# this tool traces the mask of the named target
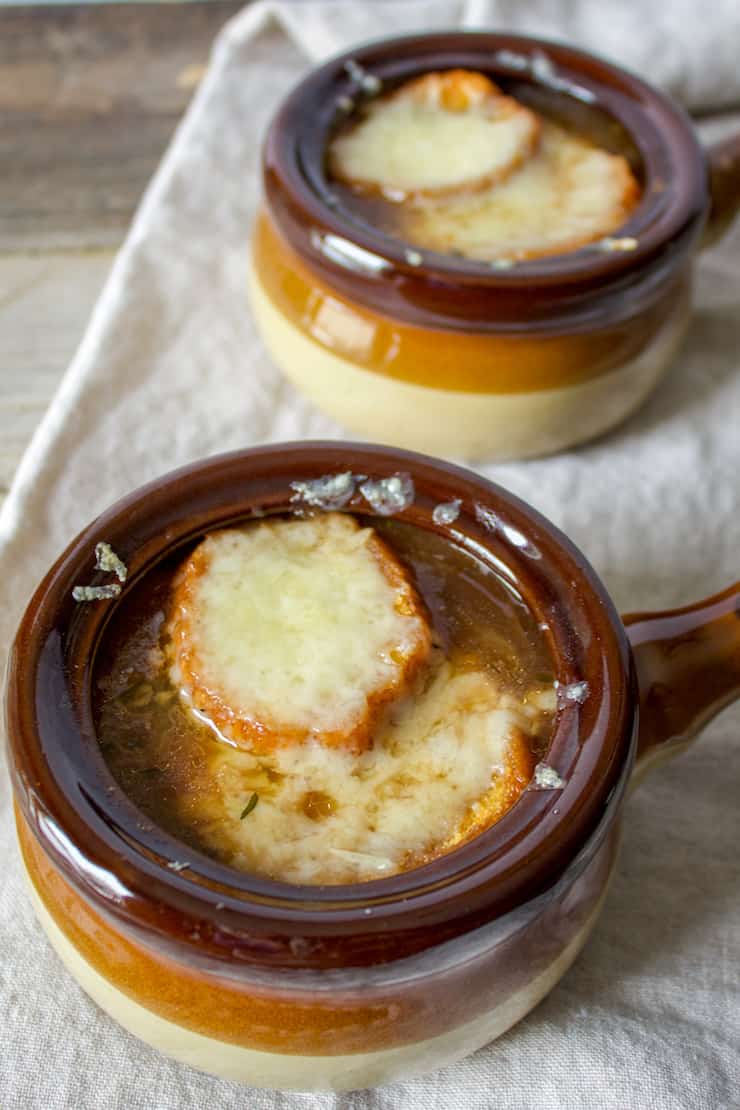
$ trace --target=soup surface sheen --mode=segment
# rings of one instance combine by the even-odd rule
[[[95,679],[94,706],[102,753],[119,785],[149,818],[187,844],[236,869],[286,881],[312,884],[363,881],[410,869],[447,852],[493,823],[515,803],[549,744],[555,705],[552,665],[542,633],[524,601],[493,570],[443,536],[403,522],[330,513],[300,521],[276,518],[214,533],[194,549],[158,566],[129,591],[105,634]],[[200,581],[200,611],[186,585],[219,536],[225,554],[220,563],[210,554],[209,569],[222,575]],[[208,669],[193,651],[183,656],[184,636],[206,642],[219,648],[208,656]],[[337,652],[337,637],[350,634],[366,651]],[[327,540],[343,542],[342,558],[331,558],[317,546]],[[272,543],[283,552],[279,560],[254,562]],[[367,600],[375,572],[378,582],[377,614]],[[306,578],[316,557],[326,573]],[[317,701],[313,728],[306,689]],[[236,554],[249,560],[235,574]],[[317,539],[314,518],[327,522]],[[239,658],[244,658],[245,682],[240,683]],[[185,656],[193,665],[186,675],[181,664]],[[358,704],[367,708],[358,725]],[[349,577],[360,571],[360,586]],[[229,643],[217,642],[222,629]]]

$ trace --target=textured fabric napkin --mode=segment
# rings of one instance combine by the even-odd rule
[[[342,434],[294,393],[270,365],[253,330],[245,295],[246,243],[257,198],[260,137],[276,104],[311,61],[378,32],[459,25],[511,27],[578,41],[646,73],[698,109],[740,103],[740,9],[730,0],[704,11],[687,3],[649,6],[635,0],[607,3],[486,0],[377,0],[373,3],[258,4],[239,15],[219,37],[207,75],[140,208],[72,365],[24,460],[0,519],[0,643],[4,654],[21,610],[40,575],[77,530],[117,496],[168,469],[203,455],[263,441]],[[722,1110],[740,1106],[740,806],[737,707],[715,722],[692,751],[648,780],[628,804],[621,861],[598,928],[574,968],[530,1017],[492,1046],[430,1077],[377,1090],[341,1095],[282,1095],[224,1083],[165,1060],[113,1025],[68,978],[41,933],[22,888],[5,777],[0,777],[0,849],[5,864],[0,881],[0,1103],[5,1110],[173,1110],[185,1107],[366,1110],[485,1108],[628,1108]],[[489,467],[486,472],[541,508],[585,550],[623,608],[655,608],[706,595],[738,576],[740,446],[740,227],[698,266],[695,315],[685,349],[662,388],[643,410],[609,438],[554,459]]]

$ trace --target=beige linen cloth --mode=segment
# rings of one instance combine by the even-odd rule
[[[218,39],[208,73],[146,196],[77,354],[19,470],[0,520],[1,643],[4,653],[22,608],[40,575],[78,529],[119,495],[175,466],[201,456],[262,441],[341,435],[341,431],[295,394],[270,365],[256,336],[245,301],[246,242],[258,197],[259,141],[278,101],[312,61],[358,40],[399,30],[465,25],[523,29],[576,41],[644,72],[697,109],[740,106],[740,8],[731,0],[702,9],[693,2],[646,5],[640,0],[607,3],[420,0],[257,5],[238,16]],[[286,1095],[244,1088],[197,1073],[161,1057],[114,1025],[71,981],[44,939],[23,890],[11,822],[8,784],[0,779],[0,958],[0,1106],[5,1110],[167,1110],[177,1108],[412,1110],[583,1108],[729,1110],[740,1106],[740,715],[735,708],[715,722],[690,752],[646,781],[627,807],[622,858],[599,925],[573,970],[531,1016],[497,1043],[435,1075],[382,1089],[341,1095]],[[740,546],[740,311],[740,227],[698,265],[695,315],[684,351],[663,386],[644,409],[608,439],[554,459],[485,468],[487,473],[542,509],[584,549],[623,609],[667,606],[712,592],[737,578]]]

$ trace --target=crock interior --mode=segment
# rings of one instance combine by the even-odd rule
[[[646,161],[650,147],[644,148],[644,135],[633,133],[619,115],[619,102],[600,100],[593,91],[579,85],[575,77],[566,77],[542,64],[547,54],[517,55],[497,50],[477,57],[476,70],[485,73],[507,94],[545,118],[590,141],[601,148],[626,159],[642,190],[640,205],[619,233],[629,237],[644,226],[643,206],[650,208],[655,202],[655,181],[659,171],[653,152],[649,166]],[[322,119],[323,128],[315,134],[316,149],[307,135],[305,161],[307,184],[358,233],[372,235],[391,248],[403,240],[403,235],[391,235],[362,215],[361,208],[351,202],[351,189],[332,180],[327,167],[326,152],[335,135],[362,117],[363,108],[372,100],[350,85],[346,94],[337,98],[340,105],[350,102],[355,106],[350,113],[338,106],[333,114]],[[423,259],[436,267],[452,266],[455,272],[487,273],[491,264],[424,248],[422,252]],[[389,94],[410,78],[408,74],[397,73],[384,81],[380,95]],[[528,266],[530,273],[541,265],[542,260],[519,260],[516,266]],[[436,68],[431,59],[415,70],[409,67],[415,76]],[[518,70],[516,58],[535,60],[527,69]],[[591,254],[600,248],[596,243],[579,248]],[[314,149],[323,151],[323,159],[314,158]]]
[[[294,933],[322,938],[321,957],[328,966],[340,959],[342,937],[353,935],[357,962],[373,962],[386,947],[389,928],[408,938],[412,950],[427,946],[422,934],[434,924],[436,940],[506,911],[554,881],[586,841],[601,817],[629,759],[633,710],[627,645],[612,605],[584,558],[548,523],[509,494],[467,471],[421,456],[391,449],[343,444],[296,444],[262,448],[215,458],[168,476],[117,504],[79,536],[41,584],[21,625],[13,652],[8,690],[9,730],[17,796],[25,817],[70,880],[87,895],[142,926],[166,908],[181,938],[194,921],[210,920],[215,928],[198,946],[217,955],[226,943],[222,926],[249,928],[246,946],[256,961],[299,963],[302,956],[289,948]],[[81,605],[72,601],[72,585],[105,580],[93,567],[95,543],[107,540],[130,568],[127,589],[159,562],[214,527],[295,508],[292,482],[348,471],[378,479],[406,473],[414,479],[415,499],[398,516],[418,526],[442,532],[514,581],[530,609],[545,623],[560,683],[588,682],[589,698],[560,710],[547,761],[567,783],[558,791],[527,790],[500,822],[456,850],[426,865],[386,879],[344,886],[295,886],[237,872],[186,846],[150,823],[120,790],[102,758],[93,723],[90,694],[97,650],[116,601]],[[436,525],[431,517],[435,505],[460,498],[461,513],[453,525]],[[344,509],[369,511],[357,493]]]

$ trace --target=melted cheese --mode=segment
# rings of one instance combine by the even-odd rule
[[[172,679],[192,705],[230,741],[258,751],[315,738],[326,744],[360,749],[371,743],[371,730],[384,706],[407,691],[408,684],[428,656],[431,636],[423,608],[400,563],[370,528],[361,529],[353,517],[329,512],[313,519],[267,522],[210,534],[196,549],[180,573],[169,628],[172,645]]]
[[[505,182],[477,195],[405,207],[401,218],[404,236],[413,244],[444,252],[457,251],[472,259],[523,258],[567,251],[614,232],[628,217],[638,198],[639,190],[625,159],[600,150],[552,123],[544,123],[539,151]]]
[[[197,820],[202,836],[217,854],[237,868],[297,883],[335,883],[374,879],[412,867],[449,849],[499,818],[510,807],[530,780],[533,762],[525,733],[542,714],[536,698],[515,708],[489,675],[476,671],[456,671],[444,661],[427,680],[428,686],[396,707],[377,735],[373,750],[358,755],[312,743],[274,751],[265,759],[223,745],[211,758],[208,788],[200,787],[196,802],[189,800],[189,820]],[[259,801],[245,818],[241,816],[255,792]]]
[[[377,190],[397,201],[410,193],[438,194],[463,189],[475,189],[502,179],[529,154],[537,140],[539,125],[536,115],[506,96],[483,75],[459,70],[441,74],[430,74],[408,83],[392,95],[371,101],[361,121],[334,139],[328,152],[331,171],[335,177],[361,189]]]

